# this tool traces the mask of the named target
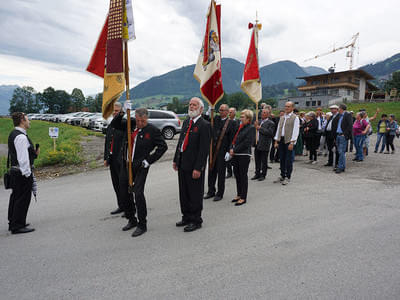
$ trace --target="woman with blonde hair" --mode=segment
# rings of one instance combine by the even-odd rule
[[[241,123],[232,141],[229,155],[232,160],[233,171],[235,176],[237,189],[237,196],[231,201],[237,206],[243,205],[247,202],[248,180],[248,169],[250,161],[251,155],[251,148],[255,140],[255,128],[251,124],[253,117],[253,111],[246,109],[241,112],[240,119]]]

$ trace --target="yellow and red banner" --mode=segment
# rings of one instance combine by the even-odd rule
[[[108,14],[94,51],[86,70],[98,76],[104,78],[104,84],[102,110],[103,118],[108,118],[112,113],[114,104],[125,90],[124,44],[124,40],[135,39],[134,25],[131,0],[110,0],[110,5]]]
[[[207,22],[205,35],[203,41],[203,43],[194,72],[194,76],[200,84],[200,90],[203,97],[212,107],[222,98],[224,94],[222,82],[221,61],[220,23],[220,17],[221,13],[220,9],[220,5],[217,6],[214,0],[212,0],[207,14]]]

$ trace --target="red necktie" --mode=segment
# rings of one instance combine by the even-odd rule
[[[240,131],[244,126],[243,122],[242,125],[241,123],[232,141],[232,144],[235,145],[236,141],[236,139]]]
[[[140,128],[136,128],[134,132],[131,133],[131,145],[132,145],[131,149],[130,156],[132,156],[133,147],[134,145],[135,139],[138,133],[139,129]]]
[[[189,133],[193,123],[193,121],[191,118],[189,125],[189,126],[186,133],[182,148],[182,152],[184,152],[186,150],[188,142],[189,137]]]
[[[113,152],[113,151],[114,137],[113,135],[110,148],[110,154],[114,153]]]

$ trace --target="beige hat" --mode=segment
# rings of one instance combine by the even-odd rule
[[[333,109],[338,109],[340,108],[336,105],[332,105],[328,108]]]

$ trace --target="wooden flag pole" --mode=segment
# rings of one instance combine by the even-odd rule
[[[258,122],[259,121],[258,116],[258,110],[259,112],[258,106],[258,102],[256,102],[256,122],[257,126],[259,125]],[[258,142],[258,130],[256,126],[256,146]]]
[[[213,136],[211,136],[210,146],[209,159],[209,168],[212,169],[213,153]],[[212,105],[211,108],[211,113],[210,117],[211,123],[211,130],[213,133],[214,127],[214,113],[215,105]]]
[[[131,152],[132,154],[131,133],[131,112],[130,105],[127,110],[127,127],[128,149],[128,167],[129,185],[128,189],[129,193],[132,193],[133,185],[132,164],[132,157]],[[130,102],[129,77],[128,51],[128,42],[124,41],[125,50],[124,55],[124,62],[125,66],[124,67],[126,86],[126,101]]]

